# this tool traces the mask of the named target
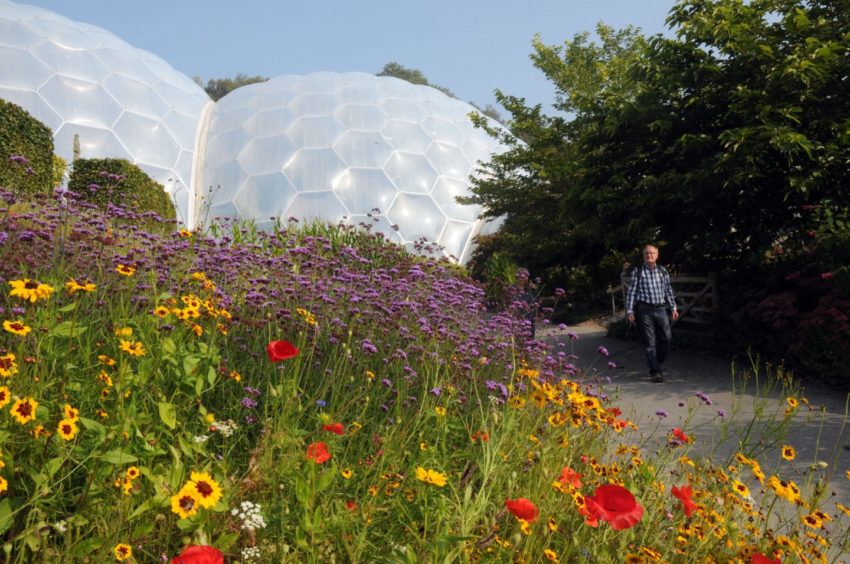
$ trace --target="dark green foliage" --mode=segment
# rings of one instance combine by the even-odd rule
[[[408,68],[396,62],[388,62],[376,76],[396,77],[414,84],[429,86],[438,90],[453,98],[458,98],[450,89],[436,84],[430,83],[421,70],[417,69]]]
[[[235,77],[231,78],[217,79],[209,79],[204,87],[199,76],[194,79],[197,84],[203,88],[213,101],[217,101],[232,91],[242,86],[267,81],[268,77],[258,76],[249,76],[243,73],[238,73]]]
[[[32,194],[48,194],[53,187],[53,139],[51,130],[19,106],[10,102],[0,99],[0,186],[19,193]],[[25,160],[16,158],[22,156]]]
[[[68,188],[79,195],[81,199],[105,208],[108,204],[119,205],[136,212],[153,212],[164,219],[174,219],[176,215],[174,205],[162,185],[153,180],[137,166],[123,159],[78,159],[74,164]]]

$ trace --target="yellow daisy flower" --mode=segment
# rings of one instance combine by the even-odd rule
[[[343,468],[340,472],[343,478],[347,480],[351,478],[353,474],[352,470],[348,468],[344,469]]]
[[[65,418],[74,421],[78,421],[80,413],[78,409],[73,407],[69,404],[65,404],[63,408],[63,413]]]
[[[57,433],[61,436],[61,438],[67,441],[72,441],[79,431],[74,419],[64,419],[59,422],[57,429]]]
[[[0,356],[0,377],[6,378],[10,377],[18,372],[18,366],[15,361],[16,359],[15,355],[11,353],[7,353],[7,354]]]
[[[128,277],[133,276],[136,270],[134,266],[119,264],[115,269],[118,273],[124,276]]]
[[[441,406],[436,406],[435,409],[436,414],[441,417],[446,415],[446,410],[445,408]]]
[[[119,347],[122,351],[126,352],[130,355],[136,357],[140,357],[146,354],[142,343],[137,341],[135,342],[122,339],[120,341]]]
[[[37,281],[28,279],[22,280],[15,280],[9,281],[9,285],[12,286],[11,296],[20,298],[31,303],[35,303],[41,299],[47,300],[55,289],[47,284],[43,284]]]
[[[796,456],[796,450],[792,446],[788,445],[783,445],[781,450],[781,454],[782,458],[788,461],[794,460]]]
[[[188,483],[175,495],[171,499],[171,506],[172,512],[176,513],[182,519],[186,519],[197,514],[200,504],[196,496],[195,491],[191,483]]]
[[[5,331],[21,336],[26,336],[32,329],[24,324],[21,320],[12,321],[7,320],[2,323]]]
[[[444,474],[432,469],[426,469],[422,467],[416,467],[415,474],[417,479],[423,482],[440,487],[445,486],[447,478],[446,474]]]
[[[11,415],[22,425],[23,425],[35,419],[38,402],[32,398],[25,397],[16,400],[11,410]]]
[[[4,477],[0,476],[0,493],[5,493],[8,489],[8,483]]]
[[[65,287],[69,294],[74,294],[79,291],[90,292],[94,292],[96,288],[96,285],[88,281],[80,283],[75,279],[71,279],[65,283]]]
[[[132,549],[130,545],[123,543],[118,543],[114,548],[114,556],[117,561],[122,561],[129,560],[132,556]]]
[[[214,507],[218,502],[222,496],[222,492],[219,486],[208,473],[191,472],[190,479],[186,486],[192,489],[197,499],[200,506],[208,509]]]
[[[0,409],[1,409],[11,402],[11,392],[9,388],[5,386],[0,386]]]

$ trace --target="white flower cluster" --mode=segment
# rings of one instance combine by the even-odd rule
[[[238,428],[238,426],[233,420],[229,419],[225,421],[216,421],[210,426],[210,430],[214,432],[219,432],[225,437],[230,437]]]
[[[260,558],[261,552],[259,548],[254,546],[255,547],[246,547],[242,549],[241,554],[242,560],[245,562],[251,562]]]
[[[241,528],[244,530],[253,531],[258,529],[262,529],[266,527],[266,523],[261,512],[262,509],[260,504],[256,504],[249,501],[242,501],[239,507],[231,510],[231,515],[240,519],[242,522]]]
[[[197,435],[199,436],[194,436],[193,439],[195,443],[202,443],[206,442],[209,438],[209,436],[207,435]]]

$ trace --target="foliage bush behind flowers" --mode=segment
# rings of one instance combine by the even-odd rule
[[[826,561],[826,553],[847,547],[847,507],[820,507],[821,498],[805,492],[788,476],[765,476],[758,461],[746,449],[722,464],[687,457],[694,435],[690,429],[673,429],[666,447],[650,456],[641,450],[636,429],[605,396],[603,372],[579,371],[566,338],[557,347],[523,340],[524,322],[509,311],[492,317],[483,315],[483,290],[445,263],[411,256],[364,230],[314,225],[258,233],[249,226],[225,223],[215,228],[215,238],[182,231],[161,235],[144,232],[138,215],[113,207],[103,214],[66,193],[55,201],[3,211],[0,271],[5,289],[0,364],[0,531],[4,561],[248,562],[307,561],[598,561]],[[796,416],[796,399],[790,398],[784,419]]]

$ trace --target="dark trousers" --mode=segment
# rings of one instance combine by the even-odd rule
[[[650,373],[654,374],[662,372],[661,366],[666,358],[670,349],[671,337],[671,328],[666,306],[654,306],[650,304],[638,303],[635,310],[637,324],[640,331]]]

